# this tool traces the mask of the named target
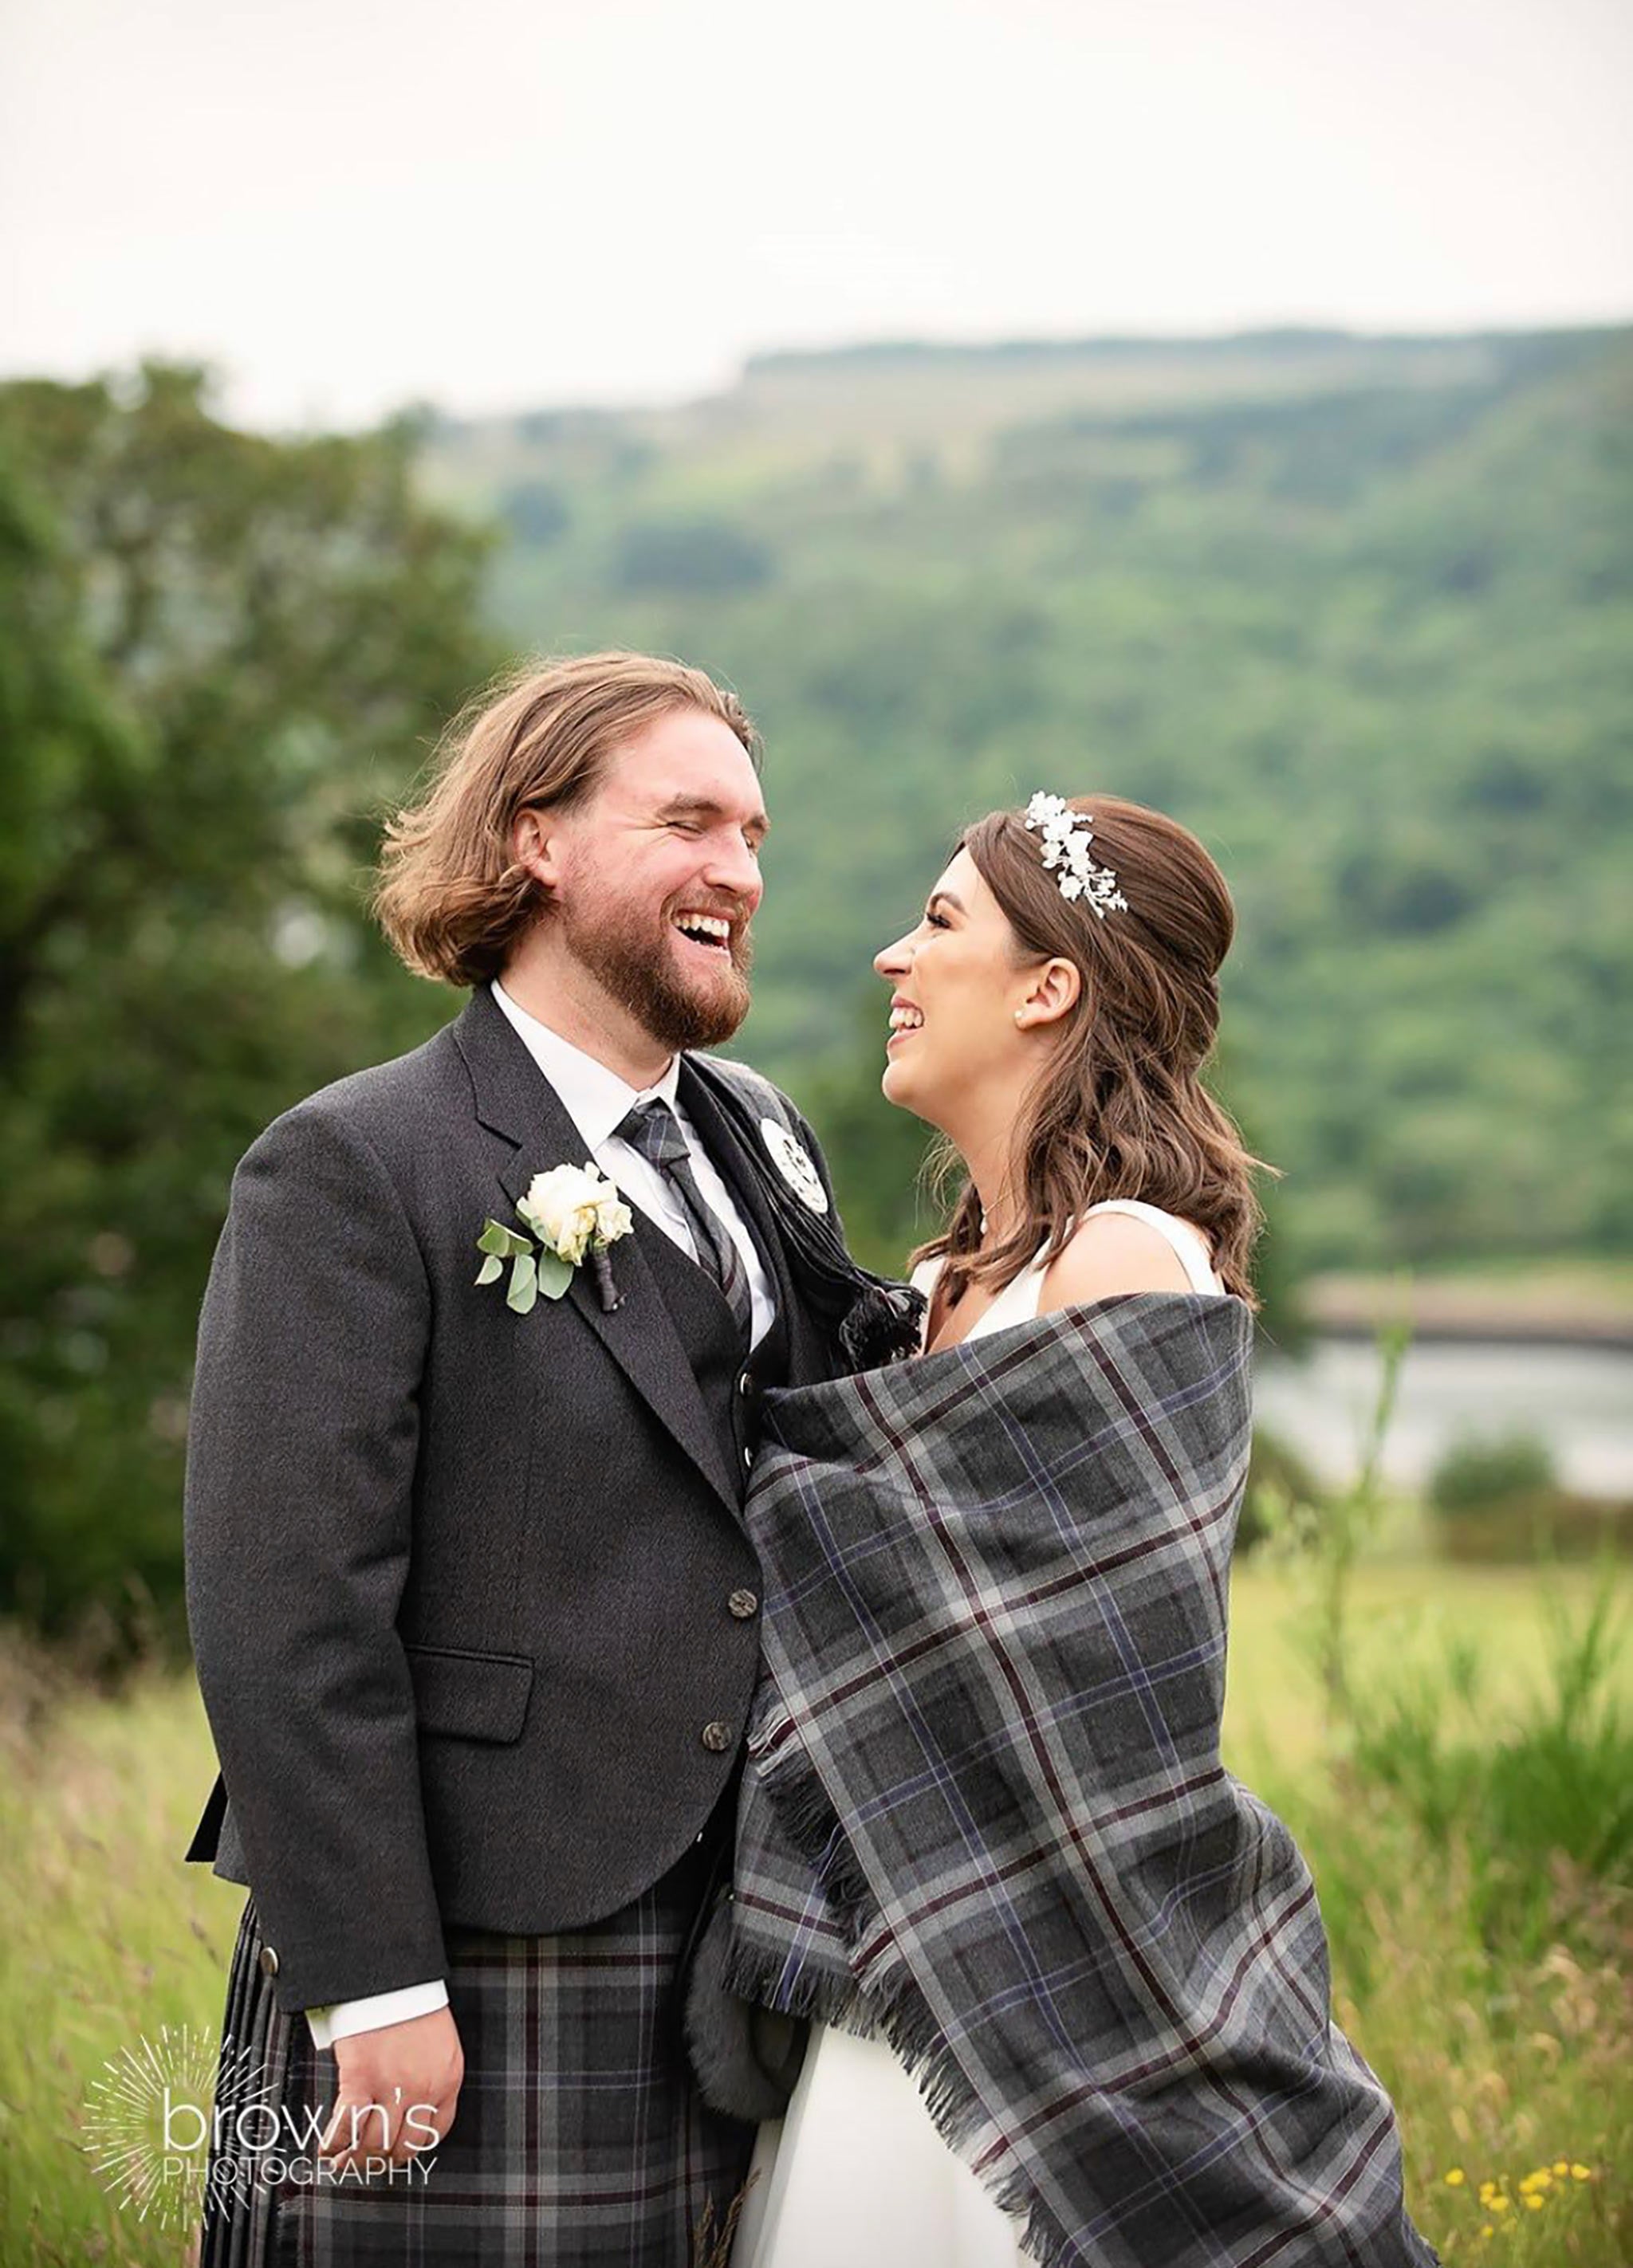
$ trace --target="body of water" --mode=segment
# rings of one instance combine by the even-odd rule
[[[1387,1476],[1404,1486],[1420,1486],[1449,1446],[1469,1438],[1489,1440],[1521,1433],[1542,1439],[1553,1454],[1562,1483],[1584,1493],[1633,1498],[1633,1352],[1556,1345],[1445,1341],[1415,1343],[1408,1351],[1384,1460]],[[1256,1405],[1267,1425],[1302,1454],[1321,1477],[1337,1482],[1354,1476],[1359,1443],[1379,1388],[1380,1368],[1377,1346],[1366,1339],[1318,1339],[1306,1360],[1296,1363],[1261,1354],[1256,1371]]]

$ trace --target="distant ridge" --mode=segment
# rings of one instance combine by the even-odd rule
[[[1605,343],[1633,332],[1632,320],[1627,323],[1435,333],[1369,333],[1329,327],[1286,325],[1208,335],[1090,335],[1063,338],[1027,337],[981,342],[946,342],[906,338],[858,342],[828,348],[771,350],[750,355],[743,364],[743,378],[806,372],[863,365],[890,366],[931,362],[988,364],[1016,361],[1120,360],[1167,357],[1204,359],[1266,354],[1345,355],[1360,350],[1415,352],[1439,349],[1510,348],[1532,342],[1565,348]]]

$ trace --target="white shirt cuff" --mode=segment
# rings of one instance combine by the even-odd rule
[[[410,2020],[449,2005],[446,1981],[438,1979],[306,2011],[314,2044],[320,2051],[331,2048],[336,2040]]]

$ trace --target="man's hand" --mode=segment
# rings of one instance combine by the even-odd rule
[[[446,2007],[403,2022],[340,2038],[334,2047],[340,2083],[335,2110],[319,2146],[319,2154],[337,2171],[352,2167],[366,2176],[369,2158],[406,2166],[420,2152],[435,2151],[452,2128],[464,2068],[462,2045],[451,2010]]]

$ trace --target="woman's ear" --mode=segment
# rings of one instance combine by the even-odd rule
[[[1057,1023],[1075,1007],[1082,990],[1082,976],[1077,966],[1068,960],[1057,956],[1046,961],[1032,976],[1022,1005],[1016,1011],[1016,1027],[1024,1030]]]

